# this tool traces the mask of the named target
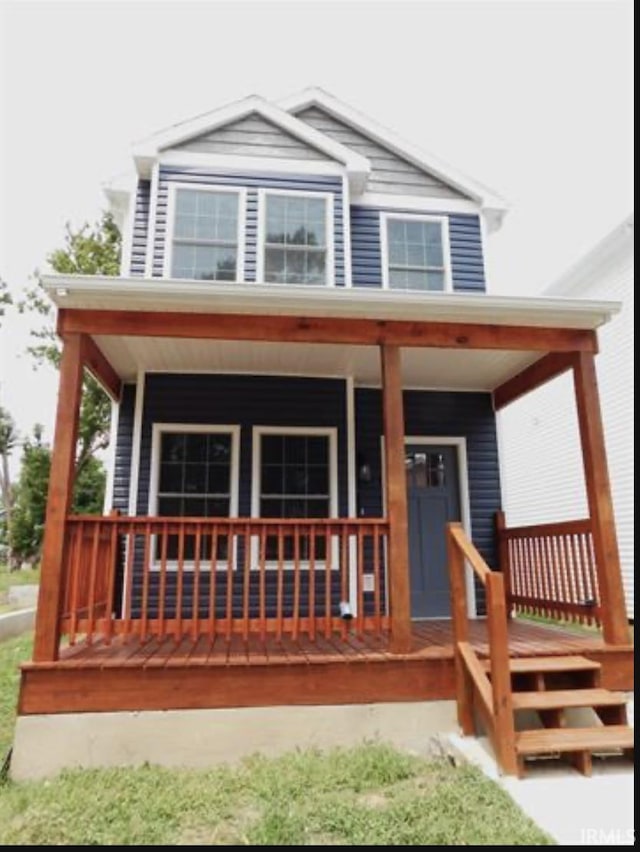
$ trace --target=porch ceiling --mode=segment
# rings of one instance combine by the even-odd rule
[[[139,370],[161,372],[235,372],[251,374],[261,374],[351,377],[360,385],[380,385],[380,357],[378,347],[321,344],[280,343],[98,335],[94,339],[123,381],[134,381]],[[458,350],[423,348],[404,348],[402,352],[403,380],[405,387],[457,390],[490,391],[542,356],[542,352],[499,350]]]

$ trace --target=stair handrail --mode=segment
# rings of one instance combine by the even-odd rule
[[[473,711],[475,698],[475,705],[482,715],[501,771],[506,774],[518,774],[509,656],[507,611],[504,578],[500,572],[492,571],[465,532],[460,523],[448,523],[447,528],[447,546],[451,593],[458,718],[463,734],[470,735],[475,732]],[[475,575],[485,589],[490,667],[490,683],[482,663],[469,641],[469,618],[468,614],[465,571],[465,564],[470,565]]]

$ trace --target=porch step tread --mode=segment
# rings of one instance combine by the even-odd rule
[[[524,756],[560,752],[589,751],[629,749],[634,748],[634,730],[630,726],[622,725],[612,725],[589,728],[548,728],[537,730],[528,730],[516,733],[516,750],[519,756]]]
[[[512,695],[513,710],[541,710],[571,708],[615,706],[622,706],[626,704],[626,696],[620,692],[613,692],[606,689],[594,688],[592,689],[576,689],[543,691],[517,692]]]
[[[553,672],[594,671],[601,669],[601,664],[580,655],[572,655],[568,656],[528,657],[510,658],[510,673],[520,674],[522,673]],[[490,671],[490,661],[487,660],[483,662],[485,670]]]

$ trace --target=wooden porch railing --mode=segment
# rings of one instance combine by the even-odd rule
[[[348,631],[380,634],[389,628],[385,608],[385,557],[389,523],[383,519],[294,519],[114,517],[70,516],[66,523],[67,540],[60,630],[73,644],[80,636],[90,641],[99,636],[108,641],[114,635],[149,637],[216,636],[249,638],[249,634],[282,637],[347,635]],[[352,622],[340,616],[340,603],[352,601],[356,604]]]
[[[458,720],[464,735],[472,735],[475,729],[473,711],[475,706],[481,714],[499,766],[505,774],[518,774],[515,740],[510,671],[505,588],[502,574],[491,570],[468,537],[459,523],[449,523],[447,529],[447,544],[451,592]],[[465,575],[465,563],[471,566],[476,576],[485,589],[490,663],[489,669],[490,677],[469,641],[469,627]]]
[[[496,526],[501,570],[504,575],[509,608],[520,612],[575,622],[601,625],[601,603],[591,525],[589,519],[510,528],[504,527],[504,514],[498,513]]]

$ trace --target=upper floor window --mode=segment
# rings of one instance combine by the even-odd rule
[[[319,193],[287,193],[272,191],[262,191],[261,196],[262,228],[262,244],[260,248],[260,265],[257,280],[272,283],[325,285],[333,283],[332,220],[331,195]]]
[[[170,277],[201,280],[236,281],[241,277],[241,200],[239,191],[219,188],[195,189],[176,186],[173,207],[173,225],[171,235]]]
[[[451,289],[450,259],[447,218],[433,216],[381,214],[381,230],[383,286],[392,289],[432,291],[443,291]]]

